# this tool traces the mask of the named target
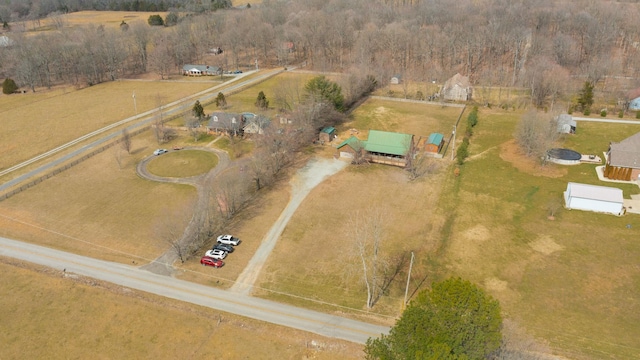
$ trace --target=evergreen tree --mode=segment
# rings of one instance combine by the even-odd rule
[[[223,93],[221,92],[219,92],[217,96],[215,101],[216,107],[225,107],[227,104],[226,99]]]
[[[590,108],[593,104],[594,100],[593,101],[594,93],[593,95],[594,85],[588,81],[584,83],[584,85],[577,101],[580,108],[584,115],[585,114],[590,113]]]
[[[267,109],[269,106],[269,102],[266,97],[266,96],[263,91],[260,91],[258,95],[257,99],[255,103],[255,106],[263,110]]]
[[[11,94],[15,93],[18,89],[18,87],[14,80],[13,80],[9,78],[5,79],[2,85],[4,95],[5,94]]]
[[[333,105],[334,108],[339,111],[344,111],[344,97],[341,92],[341,87],[337,84],[329,80],[324,76],[319,76],[312,79],[306,84],[305,89],[308,95],[313,97],[319,101],[325,101]]]
[[[193,116],[199,119],[201,119],[205,117],[204,109],[199,100],[197,100],[194,105],[192,109],[192,112]]]
[[[501,346],[501,319],[499,303],[475,285],[459,278],[452,278],[442,282],[434,283],[431,289],[423,291],[409,305],[388,335],[383,335],[377,339],[369,338],[365,348],[366,359],[463,359],[478,360],[486,358]]]

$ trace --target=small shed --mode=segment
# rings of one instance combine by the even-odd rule
[[[333,127],[324,127],[320,132],[319,137],[319,141],[322,143],[327,142],[331,142],[335,136],[337,130]]]
[[[357,153],[361,155],[364,149],[364,143],[353,135],[346,140],[341,143],[336,147],[339,152],[340,157],[347,158],[355,158]]]
[[[629,110],[638,111],[640,111],[640,97],[637,97],[629,102]]]
[[[573,119],[571,115],[567,114],[561,114],[556,117],[557,131],[558,133],[571,134],[575,134],[577,126],[577,122]]]
[[[402,81],[402,76],[399,74],[397,74],[392,77],[391,76],[390,82],[391,84],[395,84],[396,85],[401,83]]]
[[[444,141],[444,135],[439,133],[433,133],[429,135],[427,142],[425,146],[425,151],[431,153],[436,153],[436,154],[440,152],[445,142]]]
[[[623,215],[623,193],[621,189],[594,185],[569,182],[564,193],[565,207],[569,209],[583,210],[616,215]]]

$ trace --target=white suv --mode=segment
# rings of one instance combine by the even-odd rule
[[[208,250],[205,254],[206,257],[210,257],[210,258],[222,260],[223,259],[227,256],[227,253],[225,251],[219,250]]]
[[[227,244],[235,246],[237,246],[241,241],[240,239],[231,235],[221,235],[217,237],[217,242],[223,244]]]

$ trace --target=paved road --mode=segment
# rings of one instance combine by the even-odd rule
[[[328,337],[364,344],[369,337],[375,337],[388,332],[389,328],[295,307],[266,300],[247,296],[148,272],[132,266],[100,260],[0,237],[0,256],[6,256],[62,270],[66,268],[66,273],[82,275],[109,282],[126,287],[239,315],[271,323],[306,331]]]
[[[218,92],[233,92],[251,84],[259,82],[285,71],[279,69],[266,72],[254,78],[247,80],[243,80],[239,77],[232,80],[236,82],[222,84],[155,109],[150,110],[144,113],[128,118],[85,135],[19,164],[13,166],[0,172],[0,177],[36,162],[50,157],[98,135],[104,134],[118,126],[132,122],[126,129],[132,132],[153,122],[157,113],[162,110],[163,116],[167,117],[187,111],[196,99],[203,103],[215,98]],[[27,181],[48,171],[68,160],[81,156],[85,153],[91,151],[120,136],[123,131],[117,130],[94,141],[60,158],[48,162],[37,168],[0,185],[0,192]],[[245,76],[253,73],[248,71]]]
[[[626,120],[614,119],[596,118],[576,117],[572,117],[573,120],[580,121],[592,122],[611,123],[631,124],[635,124],[640,125],[640,120]]]

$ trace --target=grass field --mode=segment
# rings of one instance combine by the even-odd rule
[[[389,255],[416,254],[410,292],[451,275],[462,276],[483,286],[500,301],[506,315],[540,338],[548,340],[557,352],[573,359],[639,359],[640,347],[637,340],[640,329],[640,283],[637,270],[640,247],[636,240],[640,219],[635,215],[620,217],[560,209],[553,221],[547,218],[549,206],[560,203],[567,181],[597,183],[593,165],[539,167],[536,162],[521,158],[511,140],[521,112],[482,109],[470,146],[470,157],[457,178],[446,158],[437,174],[411,183],[402,169],[373,165],[346,169],[316,187],[294,215],[260,278],[263,296],[316,308],[324,308],[322,301],[346,307],[339,312],[357,313],[364,308],[366,295],[352,247],[344,240],[349,238],[348,219],[359,211],[376,207],[388,212],[383,249]],[[157,226],[176,210],[188,214],[196,193],[192,187],[149,182],[135,175],[135,164],[158,147],[171,147],[175,143],[158,145],[150,132],[133,138],[132,155],[123,155],[118,166],[115,147],[0,203],[0,234],[95,257],[127,263],[149,261],[168,248],[157,236]],[[288,200],[288,185],[285,181],[262,196],[229,225],[228,230],[244,240],[223,269],[202,268],[195,259],[180,266],[180,277],[226,288],[236,278]],[[364,140],[369,129],[403,132],[427,137],[432,132],[450,133],[461,109],[370,99],[352,113],[350,122],[338,126],[340,139],[347,139],[351,127],[360,130],[359,137]],[[619,141],[640,130],[637,125],[579,123],[577,135],[568,137],[563,146],[582,152],[601,155],[611,141]],[[304,83],[307,75],[287,73],[228,98],[231,111],[250,111],[260,89],[273,101],[278,87],[290,80],[289,90]],[[376,320],[400,314],[408,268],[406,262],[372,312]],[[251,152],[251,142],[230,143],[223,139],[215,144],[239,157]],[[186,133],[174,142],[181,145],[204,145],[213,139],[209,134],[196,143]],[[31,107],[12,97],[0,97],[2,109]],[[333,147],[309,148],[317,156],[333,156]],[[640,192],[636,185],[617,185],[627,197]],[[37,94],[44,103],[66,95]],[[49,129],[57,134],[77,129],[58,126]],[[71,104],[88,88],[74,93],[67,102]],[[76,114],[69,122],[85,127]],[[16,127],[15,134],[32,134]],[[129,94],[122,103],[131,106]],[[83,110],[71,108],[74,115]]]
[[[192,359],[200,358],[221,359],[361,359],[361,346],[228,314],[151,295],[91,279],[63,277],[61,271],[44,268],[24,267],[19,263],[0,258],[0,310],[2,357],[8,359],[31,358],[65,358]],[[318,346],[310,345],[313,340]]]
[[[118,81],[101,84],[79,90],[68,87],[47,91],[7,96],[0,96],[0,151],[3,155],[0,159],[0,169],[4,169],[98,129],[136,114],[132,95],[135,91],[137,112],[141,113],[211,87],[211,83],[194,83],[150,81]]]
[[[184,150],[179,152],[173,151],[156,158],[155,158],[148,163],[147,168],[151,173],[159,176],[179,178],[190,177],[206,173],[217,165],[218,159],[216,155],[207,151],[191,150]]]
[[[514,131],[519,115],[481,111],[479,124],[471,142],[471,153],[485,153],[470,160],[462,167],[461,176],[448,186],[438,208],[450,214],[449,224],[444,230],[440,275],[457,274],[484,285],[499,300],[507,316],[519,322],[532,333],[547,340],[560,353],[574,359],[637,359],[640,349],[637,339],[640,332],[640,283],[637,276],[637,260],[640,256],[640,247],[627,223],[635,230],[640,224],[637,214],[620,217],[577,211],[560,210],[553,222],[547,219],[549,204],[562,204],[562,194],[568,181],[598,183],[593,164],[563,167],[553,165],[543,168],[514,154],[514,149],[503,145]],[[578,134],[567,139],[565,146],[582,152],[599,154],[608,147],[608,141],[617,141],[640,130],[630,125],[594,124],[580,122]],[[636,185],[612,184],[624,190],[626,196],[640,192]]]

